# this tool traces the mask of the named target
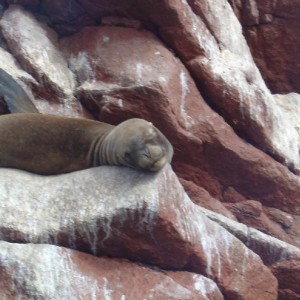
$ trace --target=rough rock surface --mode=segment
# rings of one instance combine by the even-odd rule
[[[12,53],[16,58],[25,70],[32,74],[40,84],[36,84],[32,86],[32,90],[35,94],[37,105],[43,112],[45,105],[48,112],[54,112],[62,114],[77,114],[82,110],[76,101],[73,94],[75,86],[75,80],[74,75],[67,66],[67,63],[57,46],[57,34],[48,27],[36,20],[31,13],[26,11],[20,7],[12,5],[4,14],[0,22],[2,33]],[[49,106],[48,101],[53,105]],[[10,54],[4,54],[6,57]],[[2,64],[7,65],[4,61]]]
[[[123,257],[168,269],[185,270],[202,274],[211,278],[216,282],[225,296],[231,299],[251,299],[252,293],[260,294],[262,299],[272,299],[276,294],[277,283],[270,271],[266,268],[258,257],[224,229],[205,217],[197,206],[190,201],[170,167],[166,167],[160,174],[143,173],[125,168],[111,167],[101,167],[65,175],[44,177],[11,170],[0,170],[1,181],[0,185],[1,203],[0,217],[1,221],[0,232],[2,239],[10,242],[35,243],[53,243],[91,253],[98,256],[104,254],[113,257]],[[26,190],[22,188],[25,184]]]
[[[245,2],[236,0],[232,0],[233,7],[243,26],[243,30],[254,59],[262,74],[268,86],[273,93],[280,93],[300,92],[299,80],[300,72],[298,61],[299,61],[300,45],[299,40],[300,26],[298,21],[300,16],[300,3],[296,0],[288,0],[276,1],[270,0],[262,1],[250,0]]]
[[[222,295],[213,281],[201,275],[185,272],[177,272],[154,270],[120,259],[99,258],[76,251],[49,245],[31,245],[13,244],[5,242],[0,242],[0,285],[1,299],[179,299],[200,299],[223,299]]]
[[[50,248],[63,260],[66,253],[82,257],[82,261],[98,258],[61,248],[66,247],[100,256],[104,254],[134,260],[161,268],[168,287],[161,292],[168,293],[170,286],[196,299],[202,299],[198,288],[204,283],[213,294],[206,298],[221,299],[215,283],[225,299],[277,299],[277,282],[279,299],[300,299],[299,289],[293,280],[299,278],[300,244],[300,127],[299,94],[273,95],[267,87],[273,92],[300,92],[296,80],[299,76],[297,41],[299,2],[292,0],[277,1],[169,0],[156,1],[142,0],[57,0],[53,1],[20,0],[15,1],[0,1],[0,67],[12,75],[22,86],[41,112],[94,118],[114,124],[131,117],[142,117],[151,121],[162,130],[174,145],[175,155],[172,165],[183,186],[195,204],[190,202],[170,169],[165,170],[151,181],[146,175],[123,169],[116,171],[105,168],[50,178],[29,175],[21,172],[5,170],[0,172],[0,188],[1,239],[15,243],[48,243],[60,246]],[[158,279],[158,274],[149,269],[141,271],[137,265],[127,262],[128,267]],[[117,173],[146,184],[133,186],[131,182],[119,180],[116,184]],[[100,195],[101,203],[111,202],[119,205],[105,207],[89,204]],[[134,198],[125,198],[136,193],[148,205],[140,207]],[[0,96],[0,114],[7,113],[7,108]],[[99,281],[100,293],[106,291],[104,277]],[[211,278],[191,282],[191,277],[201,275]],[[96,185],[96,180],[107,183],[101,190]],[[107,266],[117,265],[121,261],[107,260]],[[31,288],[23,283],[24,298]],[[157,217],[156,222],[145,213],[149,211]],[[0,280],[8,285],[11,267],[5,275],[8,281]],[[182,271],[172,274],[164,269],[170,268]],[[40,251],[33,245],[29,248],[36,253]],[[164,203],[159,210],[153,203]],[[19,259],[10,257],[13,266]],[[35,271],[29,267],[28,272],[34,277]],[[3,249],[15,245],[3,243]],[[154,293],[160,293],[160,288],[156,286]],[[65,185],[70,190],[65,197]],[[67,209],[59,210],[65,202]],[[170,299],[181,298],[179,293]],[[231,236],[227,231],[236,236],[241,242]],[[250,50],[243,36],[244,31]],[[206,220],[204,213],[213,221]]]
[[[78,96],[84,105],[92,109],[99,119],[109,122],[120,122],[124,118],[135,117],[141,114],[147,119],[151,119],[156,126],[162,129],[175,145],[175,169],[180,176],[186,180],[191,181],[205,188],[213,197],[227,201],[229,197],[225,200],[224,195],[228,187],[232,188],[242,194],[245,200],[252,199],[260,201],[265,205],[279,208],[291,214],[298,214],[299,202],[299,178],[266,155],[248,144],[244,143],[218,115],[210,109],[199,93],[188,72],[180,62],[149,32],[130,28],[110,27],[87,27],[77,34],[61,40],[61,46],[66,54],[70,66],[79,79]],[[270,227],[264,226],[266,231],[286,241],[292,241],[288,234],[280,228],[276,231],[269,231]],[[294,243],[300,244],[299,239],[293,236]],[[268,220],[270,225],[274,224],[274,220]],[[219,206],[218,211],[226,209]],[[205,203],[205,207],[209,208],[209,204]]]
[[[158,6],[147,0],[112,2],[108,5],[105,1],[89,1],[81,0],[89,13],[99,17],[118,11],[152,24],[161,37],[181,58],[197,81],[198,86],[208,102],[212,104],[239,133],[253,143],[283,161],[291,168],[299,171],[300,166],[299,155],[298,134],[295,128],[282,118],[280,109],[276,105],[272,97],[255,65],[245,40],[242,35],[241,27],[227,2],[222,0],[216,1],[207,0],[203,1],[160,1]]]
[[[31,14],[22,9],[18,6],[11,6],[4,14],[1,20],[2,33],[6,40],[10,49],[12,49],[13,53],[16,57],[27,70],[37,76],[41,81],[50,82],[49,87],[51,92],[58,97],[61,95],[67,97],[73,95],[74,84],[74,76],[67,67],[67,63],[55,45],[57,43],[56,38],[56,34],[48,28],[43,28],[43,25],[33,18]],[[27,31],[23,30],[25,25]],[[38,45],[35,41],[39,40]],[[45,72],[40,74],[41,70]]]
[[[300,257],[300,249],[282,241],[267,235],[257,230],[232,220],[206,209],[202,208],[201,210],[207,217],[216,222],[233,234],[253,251],[260,256],[264,263],[268,266],[270,266],[273,273],[277,278],[279,285],[279,290],[278,299],[286,300],[289,299],[299,299],[298,286],[299,265]]]
[[[300,265],[299,261],[295,261],[291,260],[292,261],[284,262],[279,262],[273,265],[272,269],[274,273],[278,277],[280,277],[280,288],[285,290],[288,289],[300,294],[300,288],[299,284],[300,276]],[[292,272],[294,276],[292,277],[294,278],[290,278],[289,273]]]

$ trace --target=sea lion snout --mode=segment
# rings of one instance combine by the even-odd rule
[[[161,145],[149,145],[145,144],[145,148],[141,155],[139,161],[138,159],[138,164],[141,168],[152,171],[157,171],[161,169],[167,162],[165,151]]]
[[[154,160],[156,160],[162,157],[164,153],[164,152],[161,146],[157,145],[148,145],[146,149],[147,155]]]

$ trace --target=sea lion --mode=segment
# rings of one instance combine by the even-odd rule
[[[13,114],[0,116],[0,167],[16,168],[43,175],[51,175],[65,173],[102,165],[121,165],[151,171],[159,171],[166,163],[170,163],[173,155],[173,150],[172,146],[165,136],[151,123],[141,119],[130,119],[116,126],[105,123],[90,120],[40,114],[25,92],[11,76],[0,68],[0,94],[5,100],[9,109]]]
[[[151,123],[141,119],[129,119],[116,126],[96,121],[50,115],[24,113],[20,114],[12,114],[0,116],[0,167],[16,168],[43,175],[51,175],[65,173],[102,165],[121,165],[151,171],[159,171],[166,163],[170,163],[173,155],[173,150],[172,146],[165,136]]]

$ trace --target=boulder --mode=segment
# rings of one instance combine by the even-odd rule
[[[80,115],[82,110],[80,105],[76,102],[73,94],[75,86],[75,80],[74,75],[69,69],[66,61],[57,46],[57,34],[44,24],[38,21],[31,13],[16,5],[11,5],[5,12],[0,22],[2,33],[8,45],[10,50],[25,70],[29,72],[36,80],[39,84],[32,85],[31,89],[35,96],[38,109],[42,112],[57,112],[55,114]],[[52,103],[52,107],[49,103]]]
[[[178,272],[155,270],[120,259],[100,258],[69,249],[48,245],[18,244],[13,244],[1,241],[0,246],[0,292],[3,299],[76,299],[172,299],[177,300],[204,299],[223,299],[222,295],[213,281],[203,276],[187,272]]]
[[[95,168],[63,175],[44,177],[10,169],[0,169],[0,193],[1,197],[0,218],[0,235],[2,240],[16,243],[53,244],[75,249],[98,256],[107,255],[111,257],[124,258],[157,266],[164,269],[173,269],[193,272],[210,278],[217,284],[224,296],[233,299],[254,299],[258,293],[262,299],[277,299],[277,281],[270,271],[262,262],[258,256],[248,249],[237,239],[220,226],[205,217],[198,206],[189,199],[170,167],[166,167],[157,174],[144,173],[121,167],[103,167]]]
[[[281,117],[281,112],[278,108],[259,71],[255,64],[242,32],[242,28],[229,4],[221,0],[215,1],[183,1],[179,0],[173,1],[164,0],[154,5],[152,1],[147,0],[117,1],[80,0],[83,6],[89,14],[98,20],[107,15],[117,15],[128,16],[141,20],[146,24],[152,24],[151,28],[158,33],[163,42],[172,48],[192,74],[200,90],[205,97],[206,101],[212,105],[240,135],[256,146],[270,154],[296,172],[300,171],[299,146],[295,141],[299,136],[295,128]]]
[[[230,1],[233,5],[235,12],[243,26],[243,31],[254,59],[267,85],[273,93],[277,93],[282,94],[294,92],[300,93],[298,81],[300,72],[299,67],[295,62],[299,60],[299,33],[300,27],[298,21],[300,14],[300,3],[296,0],[292,0],[274,1],[270,0],[264,1],[238,1],[234,0]],[[252,22],[248,21],[252,18]]]

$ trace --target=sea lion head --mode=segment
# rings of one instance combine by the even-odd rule
[[[123,122],[113,129],[106,138],[105,144],[107,145],[105,153],[114,160],[112,163],[150,171],[158,171],[163,168],[166,164],[171,162],[173,154],[173,148],[171,144],[167,139],[152,123],[142,119],[133,118]]]

